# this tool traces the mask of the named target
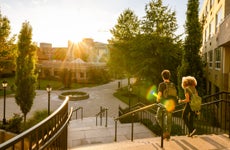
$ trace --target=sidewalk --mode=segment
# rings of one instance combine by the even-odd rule
[[[118,115],[118,106],[124,107],[128,106],[126,104],[120,101],[112,95],[118,87],[118,81],[114,81],[107,84],[95,87],[87,87],[79,89],[73,89],[68,91],[81,91],[86,92],[88,93],[90,97],[88,99],[79,101],[69,101],[69,108],[73,107],[75,108],[80,106],[83,107],[84,111],[84,117],[90,117],[95,116],[95,114],[99,112],[100,108],[100,106],[108,108],[108,116],[113,117],[117,117]],[[31,117],[35,111],[40,110],[48,109],[48,95],[47,91],[43,90],[37,90],[33,105],[30,112],[27,115],[27,119]],[[20,108],[16,103],[15,99],[13,95],[7,95],[6,100],[5,116],[7,120],[13,117],[14,114],[22,114]],[[58,91],[51,91],[50,100],[50,110],[53,111],[57,109],[62,103],[63,101],[58,98],[58,95],[65,91],[60,91],[56,90]],[[3,97],[0,97],[0,121],[3,117]],[[122,83],[123,87],[126,83],[127,85],[127,80],[122,80]]]

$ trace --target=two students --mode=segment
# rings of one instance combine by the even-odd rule
[[[197,84],[196,78],[189,76],[182,78],[182,85],[181,85],[184,90],[185,98],[184,100],[178,100],[178,103],[186,103],[185,106],[183,113],[183,119],[185,123],[189,130],[189,132],[188,136],[192,136],[195,134],[196,130],[193,125],[193,119],[195,115],[195,112],[191,110],[190,104],[192,93],[194,93],[198,94],[195,87]],[[164,90],[166,90],[166,83],[170,83],[174,84],[170,81],[170,77],[171,75],[169,70],[163,70],[161,74],[162,76],[163,82],[160,83],[158,87],[158,91],[157,102],[159,103],[165,104],[166,101],[168,101],[167,105],[168,104],[171,104],[167,106],[166,107],[166,119],[163,131],[163,137],[167,139],[170,139],[171,126],[172,120],[172,114],[171,112],[175,109],[167,109],[167,107],[174,108],[175,108],[175,105],[175,103],[170,103],[168,102],[173,99],[164,97]],[[162,123],[161,116],[162,110],[159,108],[158,107],[157,114],[157,119],[160,125],[161,126],[162,126],[161,121]],[[174,97],[174,101],[176,101],[175,99]],[[169,106],[172,105],[174,105],[174,106]]]

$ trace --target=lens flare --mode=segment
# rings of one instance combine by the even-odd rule
[[[175,108],[175,101],[172,99],[168,99],[170,100],[166,100],[163,105],[164,105],[166,109],[168,112],[172,112]]]
[[[148,100],[152,100],[157,97],[157,89],[155,85],[154,85],[150,87],[147,92],[146,99]]]

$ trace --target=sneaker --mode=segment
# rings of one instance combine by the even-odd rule
[[[188,135],[191,137],[195,134],[196,130],[197,129],[193,129],[193,131]]]

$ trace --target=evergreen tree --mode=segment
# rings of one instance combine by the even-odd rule
[[[16,62],[16,78],[15,80],[16,88],[17,86],[15,95],[16,103],[19,105],[22,112],[24,116],[24,123],[26,120],[26,116],[27,114],[30,110],[33,104],[33,102],[35,95],[37,77],[35,73],[35,64],[36,58],[35,60],[36,52],[36,47],[32,42],[32,28],[29,23],[30,22],[25,22],[22,24],[22,28],[18,37],[18,44],[17,42],[18,48],[18,53],[17,51],[18,56]]]
[[[178,77],[178,85],[180,90],[179,91],[180,96],[183,96],[183,92],[181,86],[181,81],[183,76],[189,76],[187,75],[194,76],[197,80],[198,85],[197,87],[199,92],[202,96],[205,92],[205,84],[203,68],[203,64],[201,56],[200,49],[202,42],[202,29],[201,24],[199,21],[198,14],[199,4],[199,0],[188,0],[186,16],[185,31],[186,37],[185,37],[183,54],[182,63],[180,67],[179,66]]]
[[[6,72],[10,70],[8,69],[15,69],[16,49],[16,45],[14,44],[15,38],[15,36],[11,37],[9,37],[10,35],[10,31],[11,27],[10,26],[10,22],[7,17],[3,17],[0,10],[0,74]]]

